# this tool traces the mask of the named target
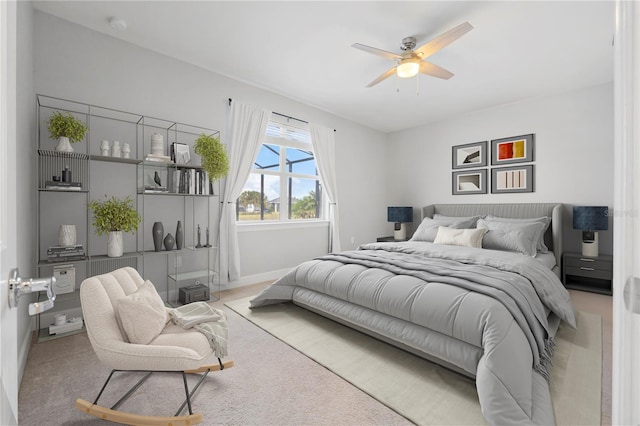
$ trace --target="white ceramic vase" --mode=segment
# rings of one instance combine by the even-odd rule
[[[59,139],[58,144],[55,148],[55,151],[64,152],[74,152],[73,147],[72,147],[68,137],[61,136]]]
[[[121,151],[120,142],[116,140],[117,141],[113,141],[112,150],[112,157],[121,157]]]
[[[123,254],[123,235],[122,231],[112,231],[108,233],[108,238],[107,257],[121,257]]]
[[[59,246],[72,246],[76,244],[76,229],[75,225],[61,225],[59,231]]]
[[[110,156],[110,144],[108,140],[102,140],[101,146],[100,147],[102,156]]]
[[[163,137],[161,134],[155,133],[151,136],[151,154],[156,156],[160,156],[164,155],[164,148]]]

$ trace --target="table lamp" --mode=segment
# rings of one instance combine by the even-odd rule
[[[603,230],[608,230],[608,206],[573,206],[573,228],[577,230],[582,230],[582,255],[586,257],[596,257],[599,255],[598,250],[598,231]]]
[[[406,240],[406,227],[405,223],[413,222],[413,207],[388,207],[388,222],[394,222],[394,240]]]

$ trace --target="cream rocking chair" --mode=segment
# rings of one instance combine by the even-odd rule
[[[158,326],[160,331],[156,337],[145,335],[149,330],[136,331],[136,340],[153,338],[146,344],[131,343],[131,321],[127,321],[123,311],[124,301],[136,303],[140,301],[140,296],[145,290],[153,293],[151,301],[156,304],[156,312],[165,309],[151,282],[145,282],[136,270],[130,267],[125,267],[109,273],[88,278],[81,283],[80,294],[83,313],[88,336],[95,352],[100,361],[113,369],[93,403],[80,399],[76,400],[76,408],[86,413],[105,420],[118,423],[136,425],[191,425],[201,423],[203,419],[202,413],[192,413],[191,397],[210,371],[216,371],[233,366],[233,361],[229,360],[223,362],[218,356],[215,364],[205,365],[216,357],[206,336],[193,329],[185,329],[166,321]],[[118,407],[143,384],[154,371],[182,373],[186,399],[174,416],[161,417],[140,415],[118,411]],[[110,408],[98,405],[98,401],[113,375],[117,371],[148,372],[145,376],[117,402]],[[136,308],[134,322],[145,327],[152,323],[144,314],[144,309]],[[192,374],[202,373],[201,377],[190,392],[185,373]],[[186,404],[189,415],[181,415]],[[161,304],[159,309],[157,303]]]

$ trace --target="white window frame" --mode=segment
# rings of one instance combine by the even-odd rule
[[[279,171],[252,168],[250,175],[265,175],[278,176],[280,183],[279,187],[280,191],[280,216],[278,220],[236,220],[237,226],[277,226],[288,225],[303,226],[306,224],[315,226],[319,223],[323,223],[328,222],[327,213],[329,206],[323,191],[321,193],[319,202],[320,204],[320,217],[311,219],[291,219],[289,216],[289,205],[288,186],[289,178],[298,178],[303,179],[316,180],[321,183],[319,174],[313,175],[299,173],[289,172],[286,163],[286,149],[289,148],[312,152],[316,162],[317,159],[311,143],[308,124],[305,127],[301,126],[294,126],[287,122],[287,118],[279,117],[273,114],[269,124],[274,124],[283,128],[298,132],[301,130],[309,134],[309,141],[308,143],[281,137],[266,135],[262,145],[278,146],[281,148],[279,158]]]

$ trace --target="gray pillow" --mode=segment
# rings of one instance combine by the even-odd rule
[[[544,235],[548,228],[551,221],[551,217],[527,218],[506,218],[488,215],[484,218],[486,222],[487,221],[499,222],[516,223],[543,223],[544,225],[539,234],[538,238],[537,251],[542,253],[546,253],[550,252],[544,242]]]
[[[538,235],[544,227],[543,223],[536,222],[530,223],[522,223],[491,221],[480,219],[477,223],[477,228],[485,228],[489,230],[485,235],[482,242],[483,248],[521,253],[533,257],[537,254]]]
[[[442,217],[435,219],[425,217],[412,237],[409,241],[421,241],[432,242],[434,241],[440,226],[459,229],[464,229],[475,228],[479,216],[472,217],[461,218],[453,217]]]

